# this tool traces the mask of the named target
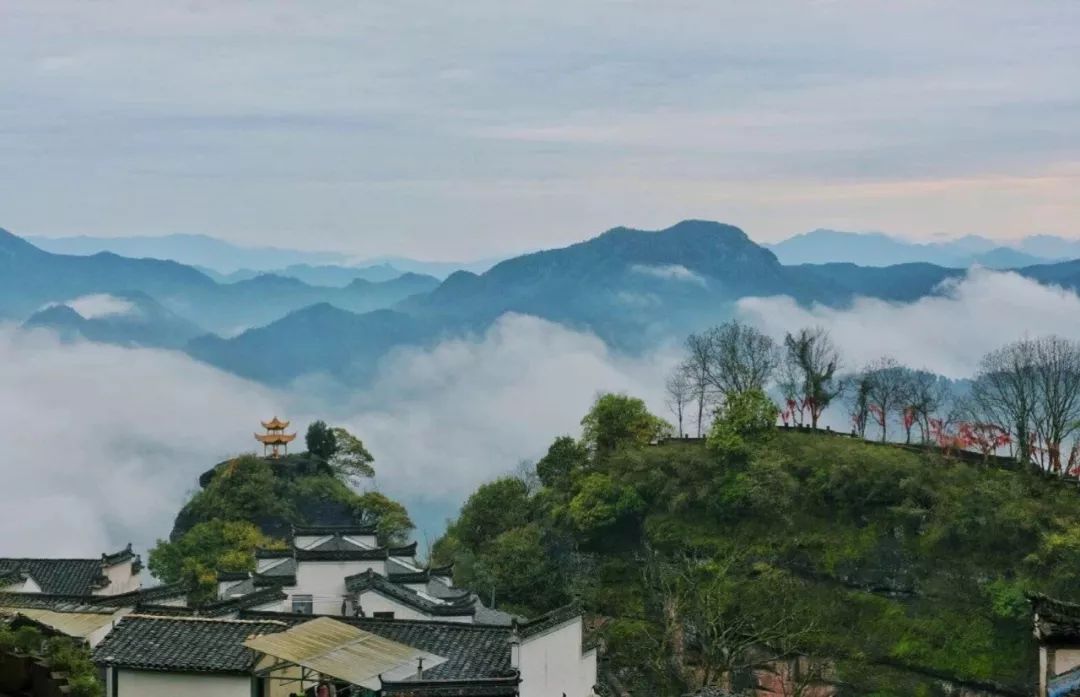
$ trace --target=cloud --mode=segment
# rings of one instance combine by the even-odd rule
[[[80,297],[65,303],[85,319],[93,319],[102,317],[131,314],[136,308],[133,302],[107,294],[93,294]]]
[[[273,390],[212,369],[176,352],[59,342],[50,332],[0,328],[0,420],[3,425],[5,458],[3,468],[5,537],[0,555],[94,555],[132,540],[142,550],[170,531],[174,515],[197,484],[197,475],[229,455],[253,450],[252,432],[260,419],[275,414],[290,418],[301,433],[315,417],[345,426],[362,437],[376,458],[378,488],[407,502],[423,533],[436,536],[440,524],[480,482],[514,469],[521,459],[536,459],[556,435],[579,433],[579,421],[598,391],[624,391],[647,398],[654,410],[663,410],[662,380],[674,357],[664,352],[638,359],[616,355],[594,336],[530,317],[509,315],[483,333],[443,343],[429,350],[403,349],[382,363],[371,389],[354,395],[320,378],[303,379],[286,390]]]
[[[817,306],[808,309],[800,306],[789,297],[745,298],[737,302],[737,313],[779,340],[788,331],[807,326],[818,325],[828,329],[842,353],[845,370],[857,369],[886,354],[913,367],[929,369],[951,378],[964,378],[972,375],[979,358],[988,351],[1024,336],[1056,334],[1080,341],[1080,325],[1065,319],[1080,315],[1080,298],[1073,292],[1050,286],[1044,286],[1015,274],[973,268],[962,278],[944,282],[937,294],[906,304],[864,298],[856,299],[849,309],[839,309]]]
[[[540,0],[363,4],[349,0],[179,3],[162,0],[8,0],[0,30],[0,61],[5,81],[0,97],[0,139],[7,166],[0,173],[6,228],[40,234],[105,233],[117,235],[196,230],[248,242],[291,246],[299,233],[308,244],[367,256],[392,252],[449,259],[490,256],[564,243],[621,223],[652,229],[686,217],[722,218],[769,240],[814,227],[881,229],[923,236],[943,230],[1011,237],[1038,229],[1067,233],[1077,218],[1077,46],[1080,6],[1072,0],[965,3],[803,2],[738,3],[685,0],[674,11],[665,3]],[[56,190],[65,190],[65,206],[51,205]]]
[[[271,391],[197,363],[180,354],[146,349],[128,349],[83,342],[63,344],[50,332],[0,327],[0,419],[3,435],[4,464],[0,470],[4,491],[3,515],[5,532],[0,555],[94,555],[130,541],[145,549],[155,538],[167,536],[175,513],[200,472],[231,453],[249,449],[253,421],[281,409],[281,399]]]
[[[662,279],[669,280],[692,283],[703,286],[706,284],[705,279],[698,274],[681,265],[674,264],[658,265],[635,264],[630,267],[633,272]]]

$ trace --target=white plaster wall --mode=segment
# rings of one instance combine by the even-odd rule
[[[375,535],[347,535],[343,537],[349,541],[362,547],[373,549],[378,547],[377,539]]]
[[[293,537],[294,546],[301,549],[308,549],[331,539],[332,535],[324,535],[313,536],[315,535],[301,535]]]
[[[587,697],[593,694],[592,689],[596,682],[596,656],[594,650],[582,655],[581,646],[583,627],[579,617],[553,629],[525,640],[521,643],[519,669],[521,674],[520,697],[540,697],[561,696],[564,692],[567,697]]]
[[[129,560],[105,568],[105,574],[110,581],[109,586],[94,592],[99,595],[113,595],[137,590],[142,586],[139,573],[133,573],[133,560]]]
[[[251,677],[245,676],[219,675],[117,670],[118,697],[145,697],[149,696],[172,697],[251,697]]]
[[[369,560],[367,561],[302,561],[297,563],[297,586],[287,592],[291,595],[313,595],[313,613],[318,614],[340,615],[341,601],[348,593],[345,586],[345,577],[371,570],[379,574],[385,574],[385,562],[381,560]]]
[[[419,620],[431,620],[431,617],[399,602],[384,596],[377,592],[369,590],[360,594],[359,600],[366,617],[373,617],[375,612],[394,612],[394,619]]]

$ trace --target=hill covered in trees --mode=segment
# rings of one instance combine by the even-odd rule
[[[620,395],[603,395],[584,419],[581,437],[558,437],[530,475],[505,478],[480,486],[433,549],[437,563],[456,562],[457,581],[509,608],[529,615],[577,598],[608,647],[609,673],[634,694],[679,695],[707,686],[747,687],[767,674],[787,676],[783,694],[809,695],[814,685],[826,683],[849,695],[936,695],[957,684],[989,694],[1030,694],[1036,669],[1026,592],[1039,592],[1080,601],[1080,495],[1075,486],[1035,468],[1004,468],[965,461],[934,445],[915,447],[802,428],[776,428],[778,409],[758,390],[725,399],[706,439],[657,439],[667,427],[638,400]],[[799,671],[781,669],[800,655]]]
[[[292,525],[338,525],[375,524],[381,544],[404,544],[414,527],[404,506],[376,491],[359,492],[355,484],[374,475],[374,459],[360,440],[342,428],[330,428],[318,420],[308,428],[306,452],[270,459],[246,454],[221,462],[200,476],[200,488],[180,510],[168,540],[160,540],[149,554],[149,568],[162,582],[187,582],[193,584],[195,600],[206,600],[213,596],[218,572],[254,571],[256,548],[284,547],[291,534]]]

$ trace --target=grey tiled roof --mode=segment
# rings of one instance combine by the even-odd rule
[[[462,597],[461,602],[447,603],[440,603],[427,599],[411,589],[393,582],[371,570],[345,577],[345,585],[348,592],[358,593],[367,590],[373,590],[429,615],[436,616],[471,616],[475,614],[475,608],[467,595]]]
[[[50,559],[0,558],[0,575],[7,575],[20,572],[26,573],[39,585],[44,593],[71,595],[89,595],[95,590],[108,585],[108,578],[103,574],[102,559]]]
[[[194,608],[157,605],[150,604],[136,606],[136,613],[143,614],[181,616],[196,616],[213,618],[234,615],[243,610],[255,608],[270,603],[284,601],[288,597],[279,586],[271,586],[240,596],[220,600]]]
[[[432,680],[473,680],[483,678],[509,677],[513,675],[510,665],[510,627],[431,620],[422,621],[335,617],[335,619],[384,637],[446,658],[446,662],[424,672],[425,678]],[[293,625],[310,620],[310,615],[247,611],[239,616],[250,619],[277,620]]]
[[[317,545],[307,548],[308,551],[332,552],[339,551],[353,551],[370,549],[356,544],[339,535],[334,535],[327,540]]]
[[[1029,594],[1028,598],[1032,605],[1035,616],[1035,629],[1037,638],[1043,641],[1050,641],[1063,639],[1072,640],[1080,639],[1080,604],[1060,600],[1040,594]]]
[[[558,626],[582,614],[580,606],[574,603],[561,607],[527,621],[516,624],[519,635],[524,639],[541,633],[547,630]]]
[[[227,593],[250,592],[256,588],[272,585],[283,586],[291,586],[296,585],[296,575],[297,565],[295,559],[290,557],[277,564],[253,575],[250,581],[240,583],[227,589]]]
[[[394,557],[415,557],[417,548],[417,542],[415,541],[407,545],[388,548],[388,555]]]
[[[226,571],[218,571],[216,574],[218,582],[239,582],[250,578],[251,573],[247,571],[234,572]]]
[[[289,558],[293,556],[292,550],[288,549],[277,549],[259,548],[255,550],[254,555],[257,559],[266,559]]]
[[[374,524],[362,524],[360,525],[324,525],[302,526],[293,526],[292,531],[293,536],[340,535],[375,535],[378,527]]]
[[[102,555],[102,563],[108,566],[116,565],[129,560],[135,560],[141,562],[139,556],[134,553],[130,542],[124,549],[114,553]]]
[[[371,549],[358,547],[354,549],[322,551],[316,550],[294,549],[294,558],[299,561],[343,561],[366,560],[385,560],[388,556],[388,550],[384,548],[375,548]]]
[[[117,610],[116,606],[103,605],[98,602],[105,596],[73,596],[36,593],[0,593],[0,607],[45,609],[63,612],[113,612]]]
[[[242,645],[252,635],[282,632],[286,627],[283,623],[270,621],[246,621],[137,615],[123,617],[108,636],[94,649],[92,657],[96,664],[141,670],[231,673],[246,673],[253,667],[255,653]]]

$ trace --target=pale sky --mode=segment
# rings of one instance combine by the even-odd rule
[[[1080,237],[1080,3],[1075,0],[830,0],[653,0],[276,1],[257,0],[2,0],[0,15],[0,226],[27,235],[206,233],[235,242],[447,259],[490,257],[577,241],[619,224],[655,229],[692,216],[736,224],[760,241],[776,240],[817,227],[884,231],[914,238],[975,233],[1005,239],[1038,232]]]

